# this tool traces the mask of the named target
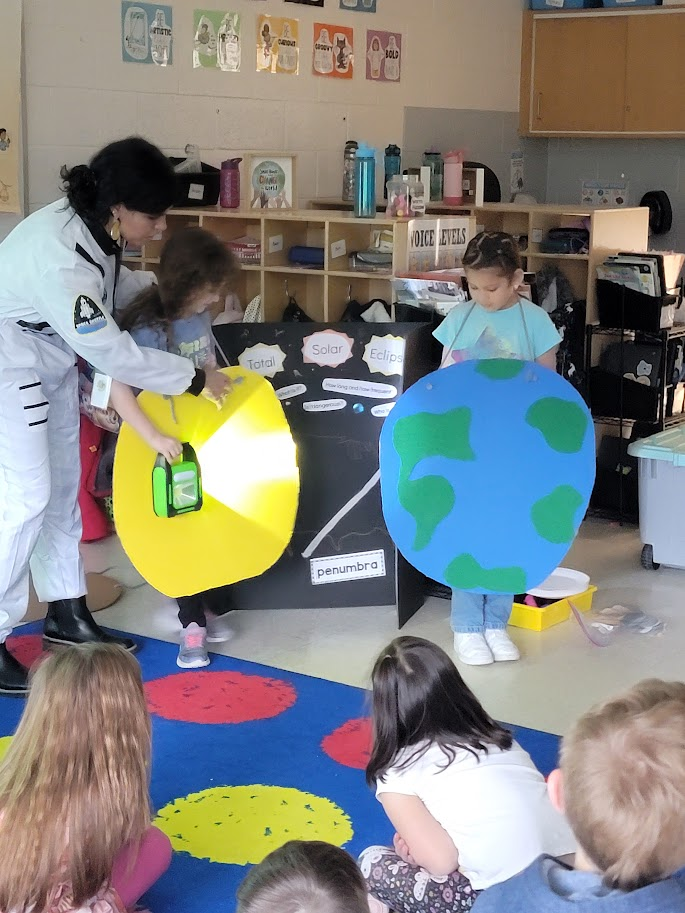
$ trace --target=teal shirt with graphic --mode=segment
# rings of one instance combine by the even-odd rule
[[[525,299],[520,300],[509,308],[497,311],[487,311],[474,301],[467,301],[454,307],[433,334],[444,347],[450,350],[450,359],[445,359],[446,364],[458,363],[469,360],[480,360],[498,358],[534,361],[561,342],[561,336],[548,315],[542,308]]]

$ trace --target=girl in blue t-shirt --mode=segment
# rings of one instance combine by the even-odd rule
[[[472,299],[454,307],[433,334],[443,345],[442,367],[468,360],[510,358],[534,361],[552,370],[556,370],[556,355],[561,338],[547,313],[540,307],[520,297],[518,290],[524,277],[518,245],[511,235],[500,232],[481,232],[468,243],[462,262]],[[514,594],[481,594],[453,590],[451,623],[454,634],[454,647],[460,661],[473,665],[483,665],[498,661],[511,661],[519,658],[519,651],[506,632]]]
[[[158,281],[140,294],[117,318],[120,328],[129,332],[138,345],[161,349],[190,358],[197,368],[216,368],[212,324],[213,316],[222,310],[226,295],[232,291],[240,267],[236,259],[221,240],[201,228],[185,228],[174,233],[163,247],[160,258]],[[177,664],[185,669],[209,665],[207,643],[228,640],[232,632],[220,620],[230,609],[227,588],[224,587],[177,599],[182,633]],[[113,380],[110,397],[111,406],[151,447],[171,461],[182,453],[181,442],[160,432],[143,412],[137,402],[135,390]]]

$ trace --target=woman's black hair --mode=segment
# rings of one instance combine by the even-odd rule
[[[513,236],[503,232],[485,231],[473,236],[467,247],[462,259],[462,264],[464,268],[476,270],[491,268],[497,269],[506,279],[512,279],[517,270],[522,269],[521,255],[517,244]]]
[[[395,639],[379,655],[372,671],[372,711],[373,747],[366,769],[366,780],[372,786],[394,766],[401,770],[413,763],[434,745],[440,746],[446,757],[445,767],[452,762],[458,749],[476,754],[494,747],[505,750],[512,746],[512,735],[489,716],[464,681],[449,656],[437,645],[422,638],[403,636]],[[415,749],[396,766],[398,755],[406,749]]]
[[[157,285],[153,284],[138,295],[117,318],[120,329],[129,331],[138,326],[157,327],[167,331],[172,321],[182,316],[192,295],[208,288],[228,292],[234,284],[240,269],[237,259],[221,240],[210,232],[198,227],[188,227],[175,231],[166,242],[161,252]]]
[[[110,144],[97,153],[88,165],[78,165],[71,168],[63,166],[60,172],[63,183],[63,189],[70,205],[81,218],[88,221],[104,224],[109,220],[113,205],[124,204],[128,209],[158,217],[173,205],[176,193],[176,176],[168,159],[156,146],[139,137],[130,137]]]

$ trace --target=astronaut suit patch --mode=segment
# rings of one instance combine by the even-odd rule
[[[79,295],[76,299],[74,309],[74,327],[77,333],[83,335],[95,332],[107,326],[107,318],[98,304],[89,297],[85,295]]]

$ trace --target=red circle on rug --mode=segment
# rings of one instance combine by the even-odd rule
[[[7,647],[10,653],[25,667],[30,668],[39,660],[49,654],[43,650],[42,639],[42,635],[36,634],[30,635],[22,635],[9,637],[7,641]]]
[[[296,702],[297,694],[292,684],[279,680],[236,672],[193,671],[192,673],[177,673],[145,683],[145,691],[150,712],[170,720],[211,724],[238,723],[272,718],[289,709]]]
[[[364,769],[368,763],[372,742],[371,720],[365,717],[348,721],[323,739],[321,746],[323,750],[330,758],[344,766],[359,769]]]

